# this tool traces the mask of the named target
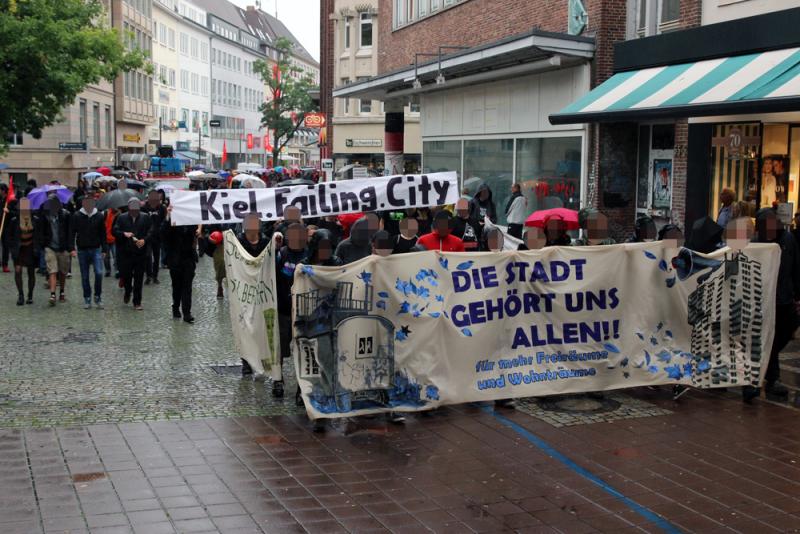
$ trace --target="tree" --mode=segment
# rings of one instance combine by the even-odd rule
[[[259,74],[267,87],[269,100],[261,104],[259,110],[262,114],[261,126],[270,132],[273,162],[277,162],[281,149],[286,146],[302,125],[306,114],[318,110],[308,92],[315,88],[311,77],[302,74],[302,70],[291,63],[291,52],[293,45],[287,38],[279,38],[274,45],[279,53],[279,60],[274,65],[262,60],[256,62],[254,68]]]
[[[127,51],[119,32],[108,26],[105,7],[100,0],[0,0],[0,92],[0,153],[6,152],[8,135],[18,132],[24,132],[40,139],[43,129],[59,122],[63,109],[73,103],[78,95],[89,85],[105,80],[111,81],[122,72],[145,66],[146,54],[139,50]]]

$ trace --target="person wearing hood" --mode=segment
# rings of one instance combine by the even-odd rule
[[[634,234],[626,240],[626,243],[633,243],[654,241],[657,236],[657,232],[655,223],[651,217],[644,215],[636,219],[634,230]]]
[[[293,335],[292,320],[292,289],[296,268],[308,254],[307,243],[308,233],[304,224],[300,222],[294,222],[286,228],[286,245],[282,246],[275,257],[276,264],[275,279],[280,339],[280,364],[286,359],[291,357],[291,343]],[[277,380],[273,382],[272,393],[273,397],[280,398],[284,396],[284,385],[283,380]]]
[[[305,265],[328,266],[336,266],[340,265],[339,260],[334,254],[335,242],[335,238],[329,230],[323,228],[317,230],[311,235],[306,250],[306,254],[301,263]]]
[[[476,229],[470,219],[470,204],[468,200],[462,198],[457,201],[455,207],[456,217],[452,219],[452,225],[451,234],[456,237],[462,240],[464,246],[464,250],[468,252],[479,250],[479,235]]]
[[[83,196],[81,203],[82,207],[72,215],[69,236],[69,249],[73,257],[77,257],[79,265],[81,276],[85,309],[90,309],[92,304],[92,290],[89,275],[90,267],[94,272],[94,298],[95,306],[99,309],[103,309],[102,294],[102,284],[104,273],[104,259],[108,252],[108,246],[106,237],[105,214],[96,209],[94,196],[89,192]]]
[[[470,214],[469,218],[479,235],[483,234],[484,220],[487,216],[492,223],[496,223],[497,219],[496,208],[493,199],[492,191],[485,182],[479,186],[477,191],[470,203]]]
[[[350,229],[350,236],[339,243],[336,249],[335,254],[342,265],[345,265],[354,262],[371,255],[371,238],[379,228],[371,229],[367,217],[362,217],[353,223]]]
[[[546,219],[544,226],[544,232],[546,239],[546,246],[566,246],[570,245],[572,241],[567,232],[567,224],[559,215],[553,215]]]
[[[696,220],[693,224],[689,236],[684,245],[691,250],[705,254],[709,254],[719,248],[723,238],[723,233],[725,229],[719,226],[711,217],[707,216]]]
[[[605,214],[596,210],[588,208],[584,208],[579,211],[578,217],[579,227],[583,230],[583,234],[580,238],[576,239],[574,244],[577,246],[602,245],[610,245],[616,242],[609,236],[608,225],[608,220]]]
[[[779,355],[792,338],[797,325],[796,305],[800,298],[800,253],[798,246],[790,232],[785,231],[773,208],[761,208],[756,215],[756,242],[779,244],[781,251],[776,292],[776,309],[773,342],[765,376],[765,393],[770,400],[786,401],[788,397],[788,390],[780,381]],[[759,388],[747,385],[743,390],[743,401],[750,402],[761,393]]]
[[[505,211],[507,222],[509,235],[518,239],[522,239],[522,231],[527,215],[527,199],[522,195],[520,184],[516,183],[511,185],[511,196],[506,204]]]

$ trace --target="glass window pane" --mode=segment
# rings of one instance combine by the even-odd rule
[[[513,179],[513,139],[491,139],[489,140],[469,140],[464,142],[464,155],[463,188],[468,190],[470,196],[474,195],[482,184],[487,184],[491,192],[499,224],[506,224],[504,209],[506,203],[511,194],[510,189]]]
[[[527,197],[529,214],[537,210],[564,207],[577,210],[580,206],[581,150],[581,137],[564,137],[525,139],[517,139],[516,166],[517,182],[521,184],[523,194]],[[498,199],[498,213],[504,211],[505,201],[501,204]],[[505,200],[509,195],[508,186],[502,192]]]
[[[669,22],[679,20],[680,16],[680,0],[662,0],[661,19],[661,23]]]
[[[461,141],[425,141],[423,144],[423,161],[424,165],[423,170],[424,173],[456,171],[460,180],[461,172]]]
[[[649,157],[650,135],[650,125],[642,125],[639,127],[638,162],[637,201],[637,209],[648,209],[649,179]]]

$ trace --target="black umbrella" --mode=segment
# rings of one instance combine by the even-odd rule
[[[279,186],[287,186],[310,185],[314,185],[313,181],[309,179],[299,178],[287,180],[280,182]]]
[[[105,194],[98,202],[96,206],[98,210],[103,211],[111,208],[118,209],[127,206],[128,202],[131,198],[141,199],[141,196],[136,191],[128,189],[117,189]]]
[[[125,181],[128,187],[136,189],[143,190],[146,188],[146,184],[143,182],[134,179],[128,178],[126,178]]]
[[[722,241],[722,234],[724,229],[719,225],[710,217],[707,216],[695,221],[692,226],[691,233],[685,244],[687,248],[702,253],[707,254],[712,252],[718,248],[718,244]]]

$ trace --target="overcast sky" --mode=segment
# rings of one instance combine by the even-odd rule
[[[319,60],[320,25],[319,18],[319,0],[262,0],[262,10],[274,15],[277,1],[278,17],[289,29],[314,58]],[[248,5],[255,5],[255,0],[230,0],[235,4],[244,8]]]

